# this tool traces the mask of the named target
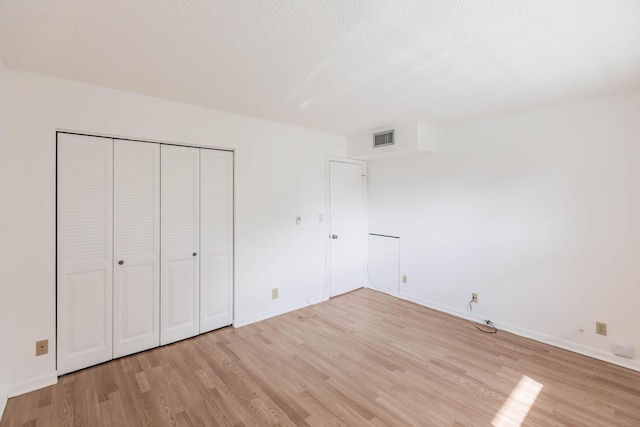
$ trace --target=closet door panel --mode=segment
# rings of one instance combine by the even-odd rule
[[[196,335],[199,333],[199,223],[199,181],[199,148],[162,145],[161,150],[161,191],[162,195],[161,216],[161,345],[166,344]]]
[[[232,324],[233,284],[233,153],[225,151],[202,149],[200,154],[201,158],[201,190],[200,194],[201,206],[201,267],[200,278],[201,282],[200,291],[200,334]]]
[[[232,261],[230,256],[226,254],[204,256],[202,262],[201,274],[207,279],[201,283],[201,323],[200,334],[232,324],[232,291],[229,285],[231,281],[231,273]]]
[[[160,289],[160,146],[156,144],[131,141],[114,140],[114,344],[114,357],[122,356],[158,346],[160,341],[159,321]]]
[[[113,145],[111,139],[60,133],[58,137],[57,246],[57,368],[60,375],[112,359],[112,264],[113,248],[112,244],[113,216]]]
[[[185,259],[183,260],[175,260],[167,263],[167,275],[166,286],[163,291],[165,292],[168,300],[167,324],[176,327],[192,325],[194,323],[194,303],[198,298],[196,286],[183,286],[189,284],[196,282],[194,267],[194,263],[192,259]]]

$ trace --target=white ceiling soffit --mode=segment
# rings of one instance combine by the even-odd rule
[[[640,1],[634,0],[418,0],[188,0],[0,0],[0,57],[6,67],[46,74],[341,134],[349,134],[400,122],[419,121],[442,124],[592,96],[640,89]]]

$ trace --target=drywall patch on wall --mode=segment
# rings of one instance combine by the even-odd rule
[[[473,305],[473,313],[484,319],[496,320],[528,336],[560,337],[579,329],[585,330],[570,341],[582,353],[609,360],[611,340],[629,341],[636,348],[640,347],[637,331],[640,315],[635,305],[640,296],[637,280],[640,274],[636,256],[640,251],[640,229],[636,226],[640,213],[640,193],[636,190],[640,177],[640,123],[640,92],[617,96],[595,99],[482,120],[441,129],[438,154],[373,160],[368,163],[369,228],[402,238],[401,271],[412,279],[401,288],[405,296],[432,302],[446,310],[467,310],[472,291],[478,293],[480,302]],[[608,323],[609,336],[595,335],[595,320]]]
[[[311,295],[321,295],[325,282],[325,224],[310,219],[326,213],[325,169],[327,156],[345,157],[346,153],[346,138],[340,136],[85,84],[5,69],[11,84],[11,125],[0,146],[11,160],[1,170],[3,187],[0,224],[10,224],[0,240],[0,282],[4,300],[11,303],[1,314],[3,323],[8,319],[20,327],[6,331],[5,342],[11,343],[0,350],[5,372],[6,390],[23,390],[55,373],[55,131],[61,129],[209,147],[234,148],[235,210],[235,276],[234,317],[243,319],[272,309],[271,288],[278,287],[280,291],[278,302],[283,307],[295,306]],[[35,358],[34,342],[49,338],[49,354]],[[303,217],[302,225],[295,226],[295,215]]]

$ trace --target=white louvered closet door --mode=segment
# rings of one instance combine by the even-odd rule
[[[130,141],[114,140],[114,282],[113,357],[119,357],[159,346],[160,300],[160,148],[159,144]]]
[[[57,275],[57,300],[58,308],[57,331],[57,365],[59,375],[112,359],[112,247],[113,147],[111,139],[67,134],[58,134],[57,249],[58,266]]]
[[[200,334],[232,324],[232,306],[233,296],[232,292],[233,274],[233,153],[215,150],[201,149],[200,157],[201,181],[200,203],[201,207],[200,309]]]
[[[161,345],[166,344],[197,335],[199,331],[199,167],[199,148],[162,145],[161,150],[161,322]]]

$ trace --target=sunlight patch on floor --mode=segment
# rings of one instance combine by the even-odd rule
[[[523,376],[516,387],[512,391],[509,396],[492,421],[493,427],[510,427],[521,426],[528,414],[543,387],[543,385],[526,376]]]

